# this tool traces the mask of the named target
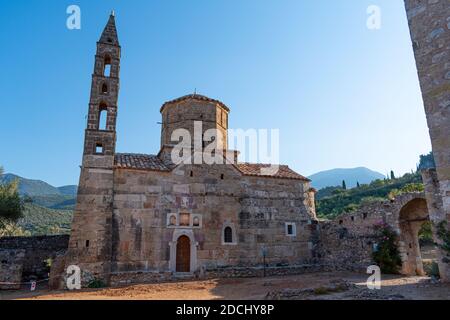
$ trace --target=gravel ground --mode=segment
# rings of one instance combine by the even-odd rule
[[[130,285],[125,287],[83,290],[74,292],[64,291],[51,291],[44,289],[33,292],[27,291],[0,291],[0,299],[29,299],[52,300],[125,300],[133,299],[142,300],[207,300],[216,299],[235,300],[292,299],[299,300],[303,299],[314,300],[365,300],[369,299],[386,300],[450,300],[450,284],[443,284],[426,277],[383,276],[381,290],[368,290],[365,284],[368,275],[342,272],[334,273],[320,273],[283,277],[236,279],[221,279],[198,281],[187,281],[157,284]]]

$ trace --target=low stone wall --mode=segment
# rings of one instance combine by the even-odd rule
[[[17,259],[7,263],[9,267],[0,269],[0,279],[7,278],[8,269],[16,269],[15,273],[18,274],[18,270],[21,270],[21,281],[39,280],[48,278],[49,268],[47,262],[48,259],[55,259],[56,256],[64,254],[68,248],[69,235],[58,235],[56,236],[17,237],[6,237],[0,238],[0,257],[6,256],[13,251],[23,252],[23,260]],[[15,281],[18,276],[16,274]]]
[[[301,274],[319,272],[332,271],[332,267],[320,264],[306,264],[302,265],[282,266],[269,266],[265,268],[263,266],[253,267],[229,267],[213,269],[209,270],[205,270],[205,278],[240,278],[263,277],[265,272],[265,276],[284,276]]]

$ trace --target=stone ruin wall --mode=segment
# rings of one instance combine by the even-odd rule
[[[398,246],[402,263],[401,273],[408,275],[425,275],[420,257],[420,245],[418,239],[418,232],[425,221],[431,221],[434,241],[437,245],[437,261],[441,277],[444,281],[448,280],[448,270],[450,259],[449,253],[439,248],[443,241],[437,236],[436,228],[439,222],[445,217],[442,204],[436,170],[432,169],[422,170],[422,177],[426,191],[422,193],[409,193],[401,195],[392,200],[367,204],[355,212],[341,215],[332,221],[320,222],[320,244],[318,253],[323,264],[335,269],[364,271],[369,266],[373,264],[372,254],[376,243],[376,237],[373,226],[383,222],[388,224],[398,235]]]
[[[436,163],[436,180],[439,184],[436,194],[440,195],[443,210],[434,212],[434,216],[450,223],[450,4],[449,0],[405,0],[405,4],[418,73],[431,140],[434,158]],[[450,282],[450,259],[444,257],[444,262],[440,265],[442,277]],[[449,253],[441,252],[443,256]]]
[[[53,260],[58,256],[62,255],[67,251],[69,235],[60,235],[58,236],[15,237],[4,237],[0,239],[0,289],[19,289],[21,282],[33,280],[40,280],[49,278],[49,268],[46,261],[48,258]],[[1,283],[14,283],[14,285],[4,284],[3,286]]]
[[[419,245],[417,238],[410,236],[410,230],[401,225],[401,213],[403,208],[411,207],[410,212],[422,215],[428,216],[428,209],[426,205],[424,193],[407,193],[399,196],[394,200],[387,200],[383,202],[375,202],[364,205],[355,212],[344,214],[331,221],[320,222],[320,248],[319,253],[322,263],[330,268],[337,270],[350,270],[366,272],[368,266],[375,264],[372,258],[372,255],[377,241],[374,227],[381,223],[386,223],[399,235],[398,247],[403,264],[401,272],[405,274],[415,274],[415,268],[410,267],[410,264],[416,263],[416,259],[409,261],[414,258]],[[420,220],[420,226],[424,222]]]

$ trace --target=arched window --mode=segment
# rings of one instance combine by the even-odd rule
[[[104,61],[104,68],[103,75],[106,77],[110,77],[111,73],[111,60],[110,56],[106,55]]]
[[[101,92],[104,94],[108,93],[108,87],[106,83],[103,83],[101,88]]]
[[[224,230],[224,243],[233,243],[233,232],[231,227],[230,226],[226,226]]]
[[[98,130],[106,130],[107,128],[107,116],[108,112],[107,110],[107,106],[105,103],[101,103],[99,106],[99,111],[98,126]]]
[[[193,226],[196,227],[200,226],[200,221],[199,216],[198,218],[197,216],[193,218]]]

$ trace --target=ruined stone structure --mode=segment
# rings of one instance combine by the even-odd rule
[[[265,254],[269,266],[292,266],[305,265],[313,260],[316,237],[316,219],[314,205],[314,193],[309,180],[283,165],[275,172],[268,172],[269,166],[261,164],[237,163],[237,151],[227,151],[227,136],[229,109],[224,103],[196,94],[185,96],[165,103],[160,110],[162,117],[161,148],[157,155],[115,153],[117,105],[121,49],[118,40],[114,16],[111,15],[97,45],[82,165],[77,199],[68,251],[64,258],[66,267],[74,264],[80,266],[85,281],[94,277],[114,282],[135,277],[157,278],[182,274],[197,275],[236,273],[239,268],[257,268],[262,265]],[[215,142],[219,149],[233,156],[223,160],[224,164],[174,164],[171,155],[175,142],[170,138],[176,129],[186,129],[194,139],[190,144],[204,150],[207,130],[214,129],[220,133]],[[201,123],[200,135],[195,131],[194,123]]]
[[[425,193],[407,193],[399,196],[395,199],[371,203],[363,206],[353,213],[342,215],[332,221],[327,221],[320,224],[320,254],[322,264],[327,265],[333,269],[344,270],[353,270],[365,272],[368,266],[374,264],[372,256],[377,244],[378,239],[376,233],[375,226],[382,224],[388,224],[398,235],[398,246],[402,262],[401,273],[407,275],[425,275],[422,263],[419,241],[419,231],[423,224],[429,220],[429,214]]]
[[[445,221],[450,225],[450,4],[449,0],[405,0],[406,9],[422,93],[436,166],[436,174],[430,172],[428,177],[436,182],[430,186],[436,185],[434,190],[430,190],[430,198],[434,198],[433,203],[438,206],[430,207],[431,218],[435,230],[438,223]],[[450,282],[450,260],[449,253],[441,250],[440,269],[442,278]]]
[[[49,264],[50,260],[54,260],[56,257],[65,253],[67,249],[69,238],[66,234],[59,236],[46,236],[24,237],[6,237],[0,238],[0,289],[19,289],[21,283],[33,280],[42,280],[48,278],[50,269]]]

